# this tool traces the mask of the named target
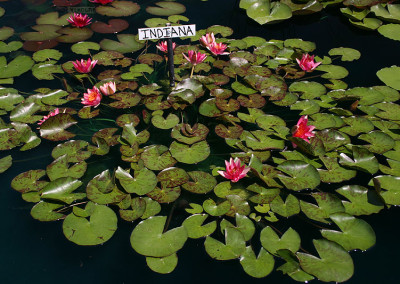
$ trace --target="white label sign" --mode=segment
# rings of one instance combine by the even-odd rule
[[[139,40],[161,39],[166,38],[175,38],[182,37],[195,36],[196,32],[196,25],[183,25],[179,26],[171,26],[151,28],[146,28],[138,29],[139,36]]]

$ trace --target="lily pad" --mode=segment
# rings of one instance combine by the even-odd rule
[[[175,268],[177,266],[178,260],[176,253],[174,253],[169,256],[157,258],[153,257],[146,257],[146,262],[150,269],[158,273],[165,274],[171,273]]]
[[[40,130],[40,135],[44,138],[53,141],[58,141],[67,140],[72,138],[76,135],[66,130],[66,129],[78,122],[69,114],[63,113],[49,118],[41,125]]]
[[[160,1],[162,2],[158,2],[154,3],[159,7],[153,6],[149,6],[146,8],[146,12],[153,15],[160,16],[168,16],[181,14],[185,12],[186,11],[186,7],[180,3],[174,2]]]
[[[283,184],[289,189],[297,191],[308,188],[313,189],[320,184],[320,177],[317,170],[311,165],[305,162],[301,161],[285,161],[278,166],[279,170],[285,173],[290,176],[286,176],[279,173],[278,177]]]
[[[332,49],[328,52],[330,56],[340,55],[342,61],[352,61],[357,60],[360,58],[361,54],[359,51],[351,48],[347,48],[342,47],[338,48],[334,48]]]
[[[71,241],[79,245],[97,245],[105,242],[112,237],[117,228],[117,218],[113,210],[104,205],[100,205],[89,202],[86,206],[85,210],[89,216],[89,220],[83,217],[79,217],[72,213],[66,217],[63,223],[63,231],[65,236]]]
[[[9,155],[7,156],[6,156],[0,159],[0,173],[2,173],[6,171],[7,169],[11,167],[12,163],[12,157],[13,156]]]
[[[127,196],[119,190],[112,180],[109,172],[110,171],[106,170],[101,173],[95,176],[87,185],[86,189],[87,197],[92,201],[98,204],[106,204],[119,202]]]
[[[115,173],[123,188],[129,193],[135,193],[139,195],[143,195],[148,193],[155,189],[157,183],[157,179],[155,174],[151,171],[146,168],[134,172],[134,178],[130,175],[129,171],[125,171],[119,167]]]
[[[206,239],[204,245],[207,253],[213,258],[219,260],[226,260],[238,258],[244,252],[246,248],[244,238],[241,232],[237,229],[228,227],[225,231],[225,244],[209,236]]]
[[[258,278],[262,278],[266,276],[271,273],[274,267],[275,262],[273,256],[270,255],[265,249],[261,248],[257,258],[251,246],[247,246],[245,251],[242,255],[240,259],[240,263],[247,274],[253,277]]]
[[[117,35],[118,41],[114,41],[109,39],[105,39],[101,40],[100,45],[102,49],[109,51],[116,51],[122,53],[129,53],[137,51],[143,48],[145,44],[138,41],[138,37],[134,35],[130,34],[119,34]]]
[[[195,164],[204,160],[210,155],[210,147],[206,141],[201,141],[196,143],[192,145],[188,145],[173,141],[169,149],[171,153],[172,157],[174,157],[177,161],[188,164]]]
[[[63,204],[56,203],[43,201],[41,201],[35,205],[31,210],[31,216],[35,219],[41,221],[55,221],[63,218],[65,215],[55,211],[58,209],[64,206],[63,205]]]
[[[195,214],[191,216],[190,216],[184,220],[185,221],[181,224],[186,228],[188,235],[188,237],[191,238],[196,239],[208,236],[214,232],[216,230],[217,226],[217,222],[213,221],[204,225],[203,224],[206,219],[207,219],[208,215],[206,214]]]
[[[84,41],[88,39],[93,35],[93,31],[88,28],[84,27],[85,28],[68,27],[67,27],[57,30],[57,33],[62,34],[61,36],[57,37],[56,41],[60,42],[67,43],[74,43]]]
[[[86,193],[72,193],[82,185],[82,182],[78,180],[71,177],[61,177],[55,180],[54,180],[47,184],[42,190],[41,197],[44,199],[49,199],[53,201],[60,202],[64,202],[70,204],[76,200],[82,199],[86,197]]]
[[[22,74],[30,70],[34,63],[34,62],[29,56],[23,55],[19,55],[7,64],[7,62],[6,57],[2,56],[0,58],[0,79],[3,78],[8,78],[20,76]]]
[[[121,19],[110,19],[107,24],[103,22],[97,21],[92,24],[91,23],[91,28],[94,32],[107,34],[108,33],[117,33],[122,31],[128,28],[130,24],[126,21]],[[115,3],[117,2],[112,2]],[[102,7],[97,7],[100,8]]]
[[[87,42],[84,41],[73,44],[71,47],[71,49],[74,53],[84,55],[90,55],[90,50],[94,50],[96,51],[100,50],[100,46],[98,43],[92,42]]]
[[[300,247],[300,237],[298,233],[294,229],[290,228],[279,238],[277,234],[271,227],[267,226],[261,231],[260,238],[261,243],[264,248],[272,254],[276,254],[278,250],[287,249],[294,253],[298,251]]]
[[[396,66],[391,67],[380,69],[377,73],[378,78],[382,81],[388,86],[393,88],[397,90],[400,90],[400,78],[399,80],[400,72],[400,67]]]
[[[400,41],[400,35],[399,37],[400,29],[400,25],[398,24],[387,24],[383,25],[378,28],[378,32],[384,36],[390,39]]]
[[[134,250],[138,253],[146,256],[157,257],[166,257],[176,252],[182,248],[188,237],[185,227],[178,227],[165,232],[164,230],[167,217],[161,216],[155,216],[157,217],[152,217],[139,223],[134,229],[130,238],[131,244]]]
[[[139,12],[141,6],[136,3],[129,1],[114,1],[110,3],[112,5],[108,5],[106,6],[100,5],[96,7],[96,12],[104,16],[113,17],[131,16]]]

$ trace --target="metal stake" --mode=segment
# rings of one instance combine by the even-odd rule
[[[168,59],[168,65],[170,82],[170,86],[173,87],[175,86],[174,69],[174,54],[172,40],[173,39],[169,38],[167,40]],[[170,22],[165,25],[170,26],[171,26]]]

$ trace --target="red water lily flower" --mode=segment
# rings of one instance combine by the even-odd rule
[[[163,52],[166,53],[168,52],[167,41],[163,41],[161,42],[160,42],[156,45],[157,49],[158,49]],[[177,44],[173,42],[172,45],[173,50],[175,49],[176,45]]]
[[[320,62],[315,62],[314,60],[314,56],[315,55],[311,56],[308,54],[303,54],[302,58],[300,60],[296,58],[296,60],[301,69],[307,72],[311,72],[312,71],[318,66],[322,63]]]
[[[91,106],[95,107],[99,106],[100,102],[101,102],[102,96],[99,89],[96,87],[91,88],[93,89],[87,89],[87,93],[84,93],[84,97],[81,102],[81,103],[85,105],[85,107]]]
[[[101,92],[105,95],[111,95],[115,93],[116,91],[116,86],[115,82],[108,82],[106,83],[101,86],[100,87]]]
[[[92,19],[86,14],[79,14],[75,13],[66,20],[70,23],[71,23],[72,26],[80,28],[84,27],[90,24]]]
[[[115,0],[89,0],[90,2],[98,4],[105,5],[114,1]]]
[[[208,33],[206,34],[200,38],[200,40],[201,44],[205,47],[209,47],[211,44],[215,43],[215,38],[213,33],[210,34]]]
[[[224,52],[227,47],[228,46],[222,43],[213,43],[207,47],[210,51],[212,53],[215,55],[226,55],[230,53],[228,52]]]
[[[200,52],[192,51],[194,50],[189,50],[188,52],[188,56],[182,53],[185,59],[193,65],[194,65],[198,64],[202,62],[206,59],[207,55],[204,54]]]
[[[308,142],[310,142],[309,140],[310,138],[315,136],[314,132],[311,131],[314,130],[315,126],[311,125],[307,125],[308,123],[308,117],[306,116],[302,116],[297,123],[293,130],[293,137],[298,137]],[[296,144],[293,143],[293,146],[296,147]]]
[[[51,117],[56,115],[59,114],[59,108],[57,108],[52,111],[46,116],[45,116],[40,120],[38,120],[40,121],[36,123],[39,125],[42,125],[45,121]]]
[[[226,178],[231,180],[232,182],[236,182],[242,178],[245,177],[250,168],[245,165],[241,166],[241,162],[240,159],[236,158],[234,160],[230,157],[230,161],[225,161],[226,169],[225,171],[218,171],[219,174]]]
[[[81,59],[80,61],[78,60],[72,63],[76,71],[77,71],[80,73],[89,73],[97,63],[97,60],[93,60],[93,61],[89,58],[90,59],[86,60]]]

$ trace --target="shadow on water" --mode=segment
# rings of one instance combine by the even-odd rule
[[[131,223],[120,221],[116,234],[104,245],[93,247],[78,246],[70,242],[63,236],[61,222],[44,223],[32,219],[29,213],[31,205],[22,200],[20,194],[10,189],[10,181],[17,174],[30,169],[43,168],[52,161],[48,149],[55,147],[53,143],[44,141],[40,147],[27,154],[23,152],[13,152],[14,164],[9,170],[1,175],[0,206],[1,229],[0,240],[0,282],[20,284],[25,283],[69,283],[183,283],[298,283],[276,271],[264,279],[254,279],[246,275],[238,261],[230,261],[222,262],[211,259],[204,250],[203,240],[191,240],[186,243],[184,249],[178,252],[179,262],[174,272],[168,275],[162,275],[152,272],[147,266],[144,257],[135,253],[130,246],[129,239],[133,227]],[[300,38],[317,43],[316,55],[323,56],[333,47],[348,47],[358,49],[363,56],[357,61],[342,64],[351,71],[346,80],[350,87],[381,85],[375,74],[378,69],[399,63],[399,43],[382,37],[376,33],[362,31],[353,27],[334,9],[314,15],[303,17],[296,17],[291,20],[275,25],[260,26],[246,17],[244,10],[237,9],[239,0],[201,1],[187,0],[181,2],[186,5],[191,24],[196,24],[199,30],[214,24],[227,25],[234,29],[236,38],[248,36],[258,36],[270,39]],[[355,268],[355,274],[347,283],[394,283],[398,283],[398,273],[397,256],[400,251],[398,238],[400,230],[396,225],[400,217],[400,209],[393,208],[364,218],[376,230],[377,244],[366,252],[352,252]],[[21,17],[20,7],[13,1],[1,3],[19,18]],[[39,13],[32,13],[19,24],[26,27]],[[137,1],[146,4],[155,1]],[[181,209],[177,208],[176,215],[180,215]]]

